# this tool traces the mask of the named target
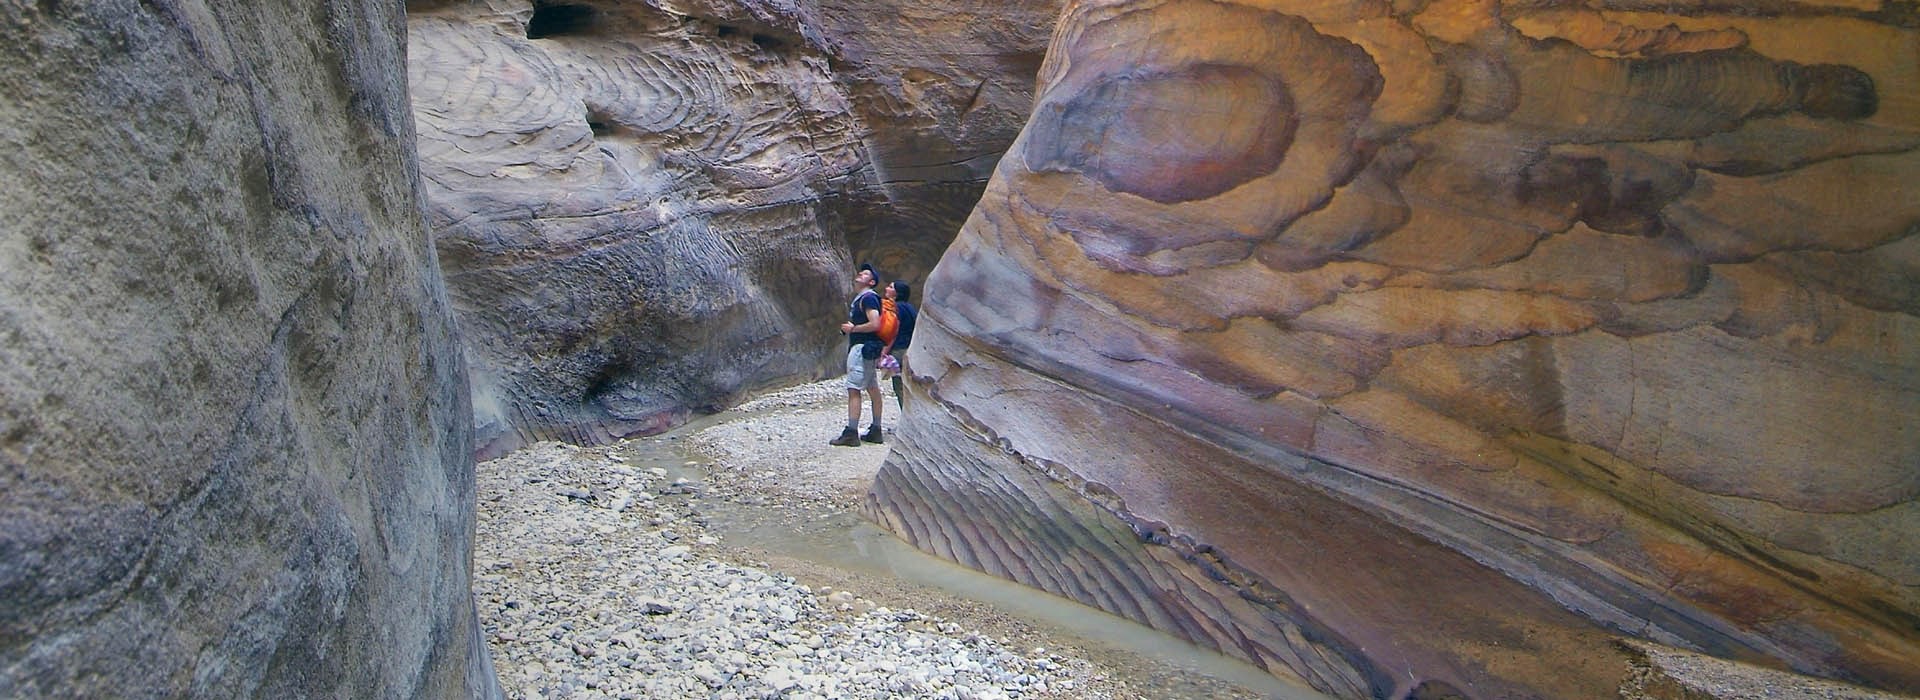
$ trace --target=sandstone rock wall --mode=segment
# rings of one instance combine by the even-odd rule
[[[73,1],[0,5],[0,318],[0,697],[498,697],[473,608],[469,580],[474,498],[466,382],[435,257],[422,223],[403,64],[404,26],[399,7],[381,2]]]
[[[874,261],[886,275],[919,281],[951,240],[1031,103],[1033,73],[1055,5],[1012,2],[948,13],[905,2],[892,6],[736,1],[672,3],[476,1],[408,3],[411,77],[431,221],[469,348],[482,453],[492,455],[537,438],[593,443],[628,434],[656,432],[764,386],[838,372],[837,331],[856,260]]]
[[[1177,632],[1344,697],[1600,697],[1613,695],[1628,665],[1608,640],[1628,636],[1905,692],[1920,691],[1920,483],[1920,198],[1920,32],[1904,4],[1710,3],[1663,9],[1628,3],[1094,1],[1070,3],[1047,56],[1032,117],[958,239],[930,278],[914,354],[916,404],[874,489],[869,513],[922,548]]]
[[[928,2],[924,0],[815,0],[815,14],[837,84],[842,85],[865,136],[863,141],[874,178],[867,200],[878,203],[851,213],[846,227],[848,243],[858,259],[874,260],[884,273],[920,284],[951,242],[979,198],[995,165],[1022,127],[1031,108],[1036,74],[1061,0],[994,0],[990,2]]]

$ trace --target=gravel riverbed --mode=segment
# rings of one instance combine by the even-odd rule
[[[704,531],[688,505],[692,486],[666,481],[664,473],[627,467],[609,450],[540,444],[483,466],[475,590],[504,685],[515,698],[793,697],[886,697],[997,698],[1057,695],[1084,681],[1085,667],[1042,653],[1022,653],[961,625],[910,610],[865,604],[851,592],[812,588],[787,576],[741,562]]]
[[[707,426],[645,440],[672,440],[708,477],[697,482],[672,477],[666,468],[633,464],[631,443],[587,448],[544,442],[478,466],[475,598],[503,686],[512,698],[1096,698],[1175,697],[1164,688],[1183,671],[1146,662],[1090,660],[1073,642],[983,604],[727,543],[708,527],[707,513],[725,501],[788,509],[799,520],[851,509],[885,456],[885,446],[827,447],[846,406],[837,381],[779,391],[707,422]],[[1258,697],[1230,685],[1201,682],[1197,697]],[[887,426],[898,411],[889,396]]]

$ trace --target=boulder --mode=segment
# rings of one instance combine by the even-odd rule
[[[868,515],[925,550],[1168,630],[1340,697],[1599,697],[1616,695],[1634,662],[1621,638],[1887,689],[1920,693],[1920,504],[1920,204],[1911,185],[1920,175],[1920,35],[1904,15],[1814,4],[1720,3],[1671,10],[1620,1],[1571,7],[1458,0],[1407,3],[1084,0],[1069,3],[1045,59],[1032,117],[924,290],[907,415],[869,498]]]
[[[404,24],[398,5],[369,2],[126,2],[71,0],[0,7],[0,210],[0,537],[0,697],[499,697],[469,589],[474,493],[466,380],[436,259],[421,216],[403,64]]]
[[[1030,106],[1033,75],[1054,5],[1041,3],[930,13],[916,3],[802,4],[748,0],[676,3],[417,1],[408,3],[409,67],[429,216],[469,352],[481,456],[491,456],[541,438],[588,444],[663,430],[765,387],[841,372],[839,323],[857,261],[873,261],[887,278],[921,279],[950,241]]]

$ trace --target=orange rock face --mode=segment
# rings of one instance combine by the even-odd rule
[[[1599,697],[1613,694],[1627,668],[1610,640],[1630,636],[1883,688],[1920,691],[1920,205],[1920,29],[1894,5],[1708,3],[1671,15],[1626,2],[1567,8],[1485,2],[1075,2],[1067,7],[1042,70],[1034,112],[960,236],[928,281],[913,353],[916,397],[870,502],[870,515],[927,550],[1153,624],[1347,698],[1455,690],[1473,697]]]

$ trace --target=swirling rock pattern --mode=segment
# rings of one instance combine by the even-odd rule
[[[853,210],[843,224],[857,258],[874,260],[885,273],[919,282],[940,258],[978,200],[996,164],[1025,123],[1034,99],[1034,80],[1062,0],[998,0],[958,3],[928,3],[921,0],[814,0],[809,3],[820,41],[863,129],[873,180],[864,190],[877,205]]]
[[[420,216],[403,62],[404,21],[395,3],[234,0],[0,2],[0,233],[0,698],[225,697],[500,697],[469,591],[475,499],[467,384],[435,255]]]
[[[588,443],[661,430],[759,387],[838,372],[836,324],[855,260],[872,260],[887,274],[919,281],[949,243],[1030,105],[1034,70],[1048,23],[967,22],[972,13],[877,12],[871,4],[744,2],[651,3],[482,1],[409,3],[410,74],[430,216],[469,348],[483,457],[538,438]],[[1058,6],[1005,4],[1014,22]],[[889,30],[872,26],[875,14],[904,23]]]
[[[1150,623],[1343,697],[1601,697],[1615,694],[1628,663],[1610,640],[1629,636],[1877,687],[1920,692],[1920,445],[1920,197],[1920,30],[1895,7],[1747,3],[1566,5],[1452,0],[1419,3],[1090,0],[1069,3],[1044,63],[1034,115],[929,283],[915,344],[912,408],[869,500],[869,515],[926,550]]]

